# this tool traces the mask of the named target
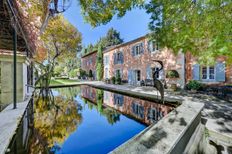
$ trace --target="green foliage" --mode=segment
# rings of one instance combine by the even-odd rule
[[[111,79],[111,81],[114,85],[116,81],[116,78],[113,76]]]
[[[80,69],[80,76],[82,77],[87,76],[87,74],[85,70]]]
[[[121,80],[120,73],[118,71],[116,74],[115,83],[117,84],[121,84]]]
[[[199,57],[199,62],[207,64],[214,63],[216,58],[219,56],[224,56],[227,58],[227,62],[232,62],[232,23],[231,25],[232,17],[232,0],[193,0],[182,1],[160,0],[152,0],[148,1],[138,0],[129,0],[125,1],[111,0],[104,1],[80,0],[81,9],[85,20],[93,26],[97,26],[101,24],[105,24],[111,20],[114,15],[121,16],[125,15],[126,11],[130,10],[137,6],[146,8],[147,13],[151,14],[151,21],[148,28],[152,31],[150,37],[159,41],[160,45],[172,49],[174,53],[183,52],[191,52],[194,56]]]
[[[91,79],[93,76],[92,70],[89,70],[89,73],[88,75]]]
[[[188,81],[190,82],[186,85],[187,89],[192,90],[199,90],[202,86],[203,85],[199,82],[195,80],[190,80],[192,81]]]
[[[97,42],[96,46],[99,46],[100,45],[104,48],[109,47],[115,45],[117,45],[123,43],[123,40],[120,36],[120,32],[119,32],[116,30],[112,28],[110,28],[107,33],[105,37],[99,38],[101,39]]]
[[[124,1],[114,0],[100,0],[96,1],[92,0],[78,0],[81,7],[82,15],[83,15],[85,20],[90,23],[93,27],[99,26],[101,24],[106,24],[112,19],[115,14],[117,14],[118,17],[120,17],[124,16],[127,10],[131,10],[133,7],[138,6],[144,2],[143,0],[128,0]]]
[[[97,80],[102,80],[103,76],[103,68],[104,70],[103,63],[103,54],[102,47],[103,46],[99,45],[97,55]]]
[[[167,70],[166,78],[179,78],[179,73],[175,70],[169,70],[168,72]]]
[[[77,77],[77,75],[78,69],[73,69],[75,70],[71,70],[69,73],[69,77],[73,78],[76,77]]]

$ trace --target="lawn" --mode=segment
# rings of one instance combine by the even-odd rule
[[[50,85],[51,86],[63,85],[74,84],[79,82],[79,80],[75,80],[65,79],[52,79]]]

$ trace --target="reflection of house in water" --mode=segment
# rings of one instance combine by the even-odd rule
[[[85,98],[90,100],[91,101],[96,103],[96,89],[89,86],[82,85],[81,88],[81,96]]]
[[[169,113],[173,108],[173,107],[148,101],[130,97],[119,94],[113,93],[106,91],[104,91],[104,104],[111,107],[116,109],[124,114],[131,116],[143,123],[150,124],[156,122]]]
[[[167,115],[173,108],[173,107],[148,101],[146,100],[142,100],[137,98],[133,98],[128,96],[120,95],[122,94],[113,93],[108,91],[104,91],[104,95],[103,106],[113,108],[122,113],[129,116],[134,118],[141,122],[150,125],[148,124],[154,123],[161,119],[163,117]],[[95,103],[96,103],[97,99],[97,94],[96,89],[88,86],[81,86],[81,96]]]

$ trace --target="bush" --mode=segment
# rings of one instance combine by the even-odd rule
[[[199,82],[195,80],[193,80],[189,81],[189,82],[186,86],[188,90],[199,90],[202,86],[203,85]]]
[[[117,73],[116,76],[116,84],[121,84],[121,80],[120,73]]]
[[[166,78],[179,78],[179,73],[175,70],[169,70],[168,72],[167,70]]]
[[[116,78],[114,76],[111,78],[111,82],[114,84],[115,84]]]
[[[92,70],[89,70],[89,77],[92,78],[93,76]]]

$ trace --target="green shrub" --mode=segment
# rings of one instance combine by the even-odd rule
[[[192,90],[199,90],[202,86],[203,85],[199,82],[195,80],[190,80],[188,84],[186,85],[187,89]]]
[[[121,80],[120,73],[116,73],[116,77],[115,81],[116,79],[116,84],[121,84]]]
[[[179,78],[179,73],[175,70],[169,70],[168,72],[167,70],[166,78]]]
[[[111,78],[111,82],[114,84],[115,84],[116,78],[114,76]]]
[[[92,70],[89,70],[89,74],[88,74],[91,79],[93,76]]]

